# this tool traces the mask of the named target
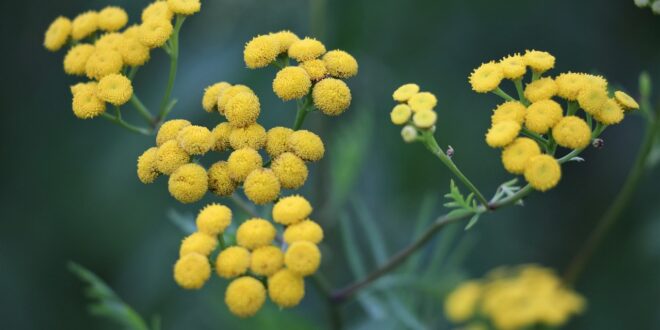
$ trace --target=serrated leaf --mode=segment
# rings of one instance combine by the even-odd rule
[[[466,231],[473,227],[477,222],[479,220],[480,214],[481,213],[478,213],[474,214],[468,223],[465,228]]]

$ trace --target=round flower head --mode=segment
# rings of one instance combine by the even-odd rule
[[[635,100],[634,98],[622,91],[615,91],[614,96],[616,101],[625,109],[639,109],[639,105]]]
[[[123,60],[121,54],[116,51],[108,49],[103,50],[95,49],[95,51],[91,54],[86,63],[85,70],[87,77],[91,79],[99,80],[108,75],[118,73],[120,72],[123,66]]]
[[[225,294],[225,302],[232,314],[242,318],[246,318],[252,316],[258,312],[265,301],[266,295],[266,291],[263,284],[258,280],[249,276],[245,276],[232,281],[227,288]]]
[[[478,303],[482,293],[482,287],[477,281],[469,281],[462,284],[447,296],[444,306],[444,310],[445,314],[449,320],[455,323],[460,323],[466,321],[472,317],[475,313],[477,311]]]
[[[100,99],[117,106],[123,105],[129,101],[133,94],[133,89],[131,81],[128,78],[121,74],[111,74],[102,78],[98,83],[97,94]]]
[[[563,111],[560,105],[556,102],[552,100],[543,100],[531,104],[527,109],[525,120],[525,126],[532,131],[539,134],[544,134],[560,120],[563,115]]]
[[[223,233],[226,228],[231,224],[232,216],[232,211],[226,206],[218,204],[209,204],[200,211],[196,218],[196,225],[198,232],[213,236],[216,236]]]
[[[74,95],[79,92],[85,90],[89,90],[95,93],[98,83],[95,81],[88,81],[90,82],[83,83],[81,82],[71,86],[70,87],[71,94]]]
[[[559,162],[551,156],[543,154],[543,155],[534,156],[529,161],[524,172],[524,176],[528,183],[535,189],[541,191],[546,191],[556,186],[561,177],[561,168]]]
[[[514,54],[504,58],[499,61],[500,68],[502,69],[503,77],[509,79],[515,80],[523,77],[526,72],[526,64],[522,56],[518,54]]]
[[[221,91],[218,95],[218,110],[220,114],[224,114],[227,106],[230,100],[235,96],[241,93],[245,92],[254,93],[250,88],[244,85],[235,85]]]
[[[351,100],[351,92],[347,85],[342,80],[331,78],[326,78],[317,83],[314,87],[312,94],[315,107],[317,108],[326,115],[335,116],[339,115],[345,111],[350,106]]]
[[[552,129],[552,136],[558,145],[566,148],[575,149],[582,149],[589,145],[591,138],[591,130],[584,120],[575,116],[568,116],[561,119]]]
[[[290,66],[282,69],[277,73],[275,78],[273,81],[273,90],[280,99],[287,101],[294,99],[299,99],[307,95],[311,86],[311,80],[309,75],[305,69],[300,67]]]
[[[557,95],[565,99],[573,101],[577,100],[578,94],[582,89],[585,85],[584,77],[578,73],[567,72],[569,73],[563,73],[556,77],[555,80],[558,88]]]
[[[236,240],[238,245],[251,250],[264,246],[270,245],[274,239],[276,234],[276,229],[270,222],[264,219],[256,218],[252,218],[242,223],[238,228],[236,234]]]
[[[218,151],[224,151],[230,148],[229,138],[231,133],[233,129],[231,125],[227,122],[222,122],[215,127],[211,132],[213,136],[215,142],[213,150]]]
[[[173,31],[173,27],[171,21],[167,19],[162,18],[160,19],[155,18],[145,21],[140,25],[139,36],[139,41],[146,46],[150,48],[157,48],[163,46],[170,37]]]
[[[319,59],[312,59],[314,60],[305,61],[299,65],[306,71],[309,76],[311,80],[316,81],[323,79],[328,74],[328,70],[324,61]]]
[[[480,93],[484,93],[489,92],[496,89],[499,85],[504,76],[501,66],[493,61],[483,64],[472,72],[469,78],[469,81],[474,91]]]
[[[283,30],[275,33],[270,34],[277,42],[279,46],[279,53],[286,53],[292,44],[300,40],[298,36],[292,32],[287,30]]]
[[[581,75],[583,76],[585,83],[585,87],[590,86],[594,87],[598,87],[602,89],[607,91],[608,89],[608,84],[607,80],[603,77],[599,75],[583,74]]]
[[[293,132],[293,130],[289,128],[285,127],[275,127],[268,130],[265,148],[266,151],[271,158],[275,158],[288,150],[287,141],[289,137]]]
[[[119,53],[121,54],[124,64],[133,67],[144,65],[150,58],[150,53],[149,48],[142,44],[137,37],[128,37],[124,36],[119,47]]]
[[[624,116],[624,111],[614,99],[607,99],[604,103],[601,109],[598,113],[593,114],[593,118],[605,125],[617,124],[623,120]]]
[[[94,53],[95,49],[94,45],[86,44],[79,44],[69,49],[64,59],[64,69],[65,73],[72,75],[84,75],[86,71],[86,64],[90,56]]]
[[[141,15],[141,19],[145,22],[151,20],[159,20],[164,19],[169,21],[173,18],[173,13],[170,9],[166,1],[155,1],[144,9]]]
[[[169,140],[161,145],[158,149],[157,154],[157,167],[158,171],[164,174],[169,175],[173,173],[177,169],[181,166],[190,162],[190,157],[178,144],[176,140]]]
[[[531,102],[536,102],[542,100],[549,99],[556,95],[558,89],[557,85],[553,79],[549,77],[544,77],[546,78],[541,78],[528,84],[527,85],[524,91],[524,96]]]
[[[512,174],[523,174],[526,166],[530,158],[542,154],[539,145],[532,139],[524,137],[520,137],[516,139],[505,148],[502,153],[502,162],[505,169]]]
[[[63,47],[67,42],[71,34],[72,28],[72,23],[68,18],[60,16],[53,21],[50,25],[45,34],[44,41],[44,47],[52,52],[57,51]]]
[[[553,68],[555,63],[555,57],[547,52],[534,50],[527,50],[524,56],[525,63],[535,71],[538,72],[544,72],[548,70]]]
[[[493,124],[486,135],[486,141],[488,145],[494,148],[507,146],[509,144],[517,137],[521,129],[521,125],[513,120],[506,121],[502,121],[496,124]]]
[[[584,111],[592,115],[594,115],[599,112],[600,112],[604,104],[608,99],[607,91],[603,88],[596,86],[587,86],[582,89],[578,94],[577,99],[580,106]]]
[[[497,106],[492,115],[491,118],[492,125],[503,121],[510,120],[523,124],[525,118],[526,108],[523,104],[517,101],[507,101]]]
[[[306,241],[298,241],[291,244],[288,248],[285,254],[284,260],[286,267],[292,271],[301,275],[302,276],[307,276],[315,273],[319,266],[321,261],[321,253],[317,246],[313,243]]]
[[[318,58],[320,56],[326,52],[325,46],[319,41],[315,39],[311,38],[306,38],[292,43],[288,50],[288,56],[294,59],[299,62],[302,62]]]
[[[417,84],[412,83],[408,83],[401,86],[394,91],[393,95],[393,99],[396,101],[400,102],[404,102],[408,101],[411,97],[419,92],[420,88]]]
[[[260,125],[255,123],[243,128],[233,128],[229,136],[229,142],[231,147],[236,150],[244,148],[251,148],[257,150],[263,148],[266,143],[267,138],[267,134],[264,128]]]
[[[312,206],[303,196],[296,195],[281,198],[274,206],[272,212],[273,220],[278,223],[285,225],[290,225],[295,224],[307,218],[312,213]]]
[[[298,223],[287,227],[283,235],[284,240],[287,244],[291,244],[295,242],[301,241],[305,241],[310,242],[314,244],[319,244],[322,240],[324,235],[323,230],[317,223],[311,220],[305,220]]]
[[[237,94],[228,101],[224,110],[224,114],[229,122],[235,127],[245,127],[254,124],[259,116],[260,112],[260,105],[259,98],[254,93],[248,92],[242,92]]]
[[[188,126],[181,129],[177,136],[177,141],[180,147],[190,155],[202,155],[208,152],[213,147],[215,143],[213,135],[206,127],[194,125]]]
[[[294,131],[288,138],[287,143],[289,150],[304,160],[313,162],[322,159],[325,151],[324,145],[320,137],[314,133],[306,130]]]
[[[208,234],[200,232],[195,232],[184,239],[181,244],[180,249],[180,257],[184,256],[191,253],[197,253],[202,255],[207,256],[211,254],[218,244],[217,238]]]
[[[200,289],[209,278],[211,270],[207,257],[197,253],[190,253],[180,258],[176,263],[174,267],[174,278],[178,285],[185,289]]]
[[[137,164],[137,174],[140,181],[145,184],[152,183],[160,174],[157,169],[157,147],[153,147],[146,150],[143,154],[138,157]]]
[[[222,92],[231,87],[231,84],[224,82],[219,82],[207,87],[204,92],[202,100],[202,104],[203,108],[206,112],[211,112],[217,110],[218,97]]]
[[[244,50],[244,60],[247,67],[253,69],[265,67],[272,63],[277,57],[280,51],[280,46],[276,38],[275,38],[270,35],[261,35],[255,37],[246,44]]]
[[[74,18],[71,28],[71,35],[74,40],[80,40],[89,36],[98,30],[98,13],[94,11],[89,11],[80,14]]]
[[[270,299],[277,305],[282,308],[288,308],[293,307],[299,304],[305,294],[304,281],[302,277],[289,269],[281,269],[273,275],[268,278],[268,291]]]
[[[263,276],[270,276],[282,269],[284,261],[283,262],[284,257],[282,252],[277,246],[266,246],[255,249],[252,253],[250,269],[255,274]]]
[[[262,167],[263,161],[261,155],[256,150],[249,148],[242,148],[231,153],[227,161],[227,167],[229,171],[229,175],[235,182],[243,182],[252,171]]]
[[[411,125],[407,125],[402,128],[401,132],[401,136],[405,143],[411,143],[416,141],[419,135],[418,131],[417,130],[414,126]]]
[[[274,201],[279,195],[281,187],[280,183],[277,177],[271,169],[256,169],[248,175],[243,185],[245,194],[248,199],[257,205],[262,205]]]
[[[425,129],[433,127],[435,125],[437,118],[437,113],[432,110],[421,110],[416,112],[413,116],[413,123],[419,128]]]
[[[412,110],[411,109],[408,105],[404,104],[397,104],[393,109],[390,114],[390,118],[392,122],[396,125],[402,125],[406,123],[410,120],[412,114]]]
[[[236,182],[233,181],[230,176],[227,162],[223,161],[218,161],[210,167],[208,171],[209,183],[209,189],[215,194],[219,196],[229,196],[235,191],[236,187]]]
[[[432,110],[437,104],[437,99],[433,93],[427,92],[422,92],[416,94],[412,96],[408,99],[408,104],[414,112],[421,111]]]
[[[72,108],[75,116],[82,119],[88,119],[96,117],[105,112],[106,106],[102,100],[98,98],[96,92],[97,88],[97,84],[91,84],[82,86],[74,93],[72,103]]]
[[[191,15],[200,11],[201,5],[200,0],[166,0],[170,10],[175,14],[184,15]]]
[[[124,29],[124,31],[122,33],[125,38],[130,39],[139,39],[139,25],[135,24],[134,24]]]
[[[323,60],[325,63],[328,71],[330,75],[338,78],[342,78],[346,79],[355,76],[358,72],[358,64],[356,60],[353,56],[346,52],[341,50],[333,50],[328,52],[323,56]]]
[[[248,269],[250,265],[250,260],[251,256],[249,251],[243,247],[235,246],[227,248],[218,254],[216,261],[216,271],[219,276],[225,278],[231,278],[239,276],[245,273]]]
[[[123,34],[115,32],[111,32],[113,33],[108,33],[104,34],[95,42],[94,46],[99,50],[104,50],[109,49],[114,51],[119,52],[124,38]]]
[[[278,179],[282,187],[286,189],[297,189],[303,186],[308,176],[308,170],[306,164],[301,158],[290,152],[285,152],[276,157],[272,163],[271,168]]]
[[[118,7],[109,6],[100,11],[98,17],[98,24],[100,29],[103,30],[112,32],[113,31],[117,31],[122,28],[127,24],[128,20],[128,15],[122,8]]]
[[[171,195],[180,202],[185,203],[192,203],[200,200],[204,196],[208,189],[208,178],[206,170],[202,166],[192,163],[190,164],[186,164],[181,166],[172,173],[168,182],[168,189]]]
[[[160,127],[157,134],[156,139],[156,144],[159,146],[163,145],[165,142],[176,139],[179,133],[182,129],[191,125],[191,124],[188,120],[180,119],[175,119],[173,120],[169,120],[163,123]]]

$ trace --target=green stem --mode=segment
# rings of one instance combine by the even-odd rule
[[[527,129],[526,127],[522,127],[521,132],[524,135],[537,141],[544,149],[548,150],[549,146],[548,145],[548,141],[540,135]]]
[[[518,92],[518,97],[521,103],[522,103],[526,106],[527,106],[531,103],[525,98],[524,93],[524,91],[522,83],[522,78],[518,78],[520,79],[515,79],[514,82],[516,88],[517,94]]]
[[[536,81],[537,80],[541,77],[542,73],[543,72],[539,72],[534,70],[532,72],[532,82]]]
[[[151,129],[137,126],[130,124],[126,122],[118,116],[114,116],[107,113],[103,113],[102,116],[103,118],[112,122],[132,132],[148,136],[152,134],[153,131]]]
[[[134,92],[130,100],[131,103],[138,112],[147,122],[151,127],[155,127],[156,121],[155,117],[152,114],[141,101],[135,93]]]
[[[132,82],[134,79],[136,74],[137,74],[139,67],[137,66],[133,66],[135,67],[131,67],[130,71],[129,72],[128,77]]]
[[[170,105],[172,104],[171,97],[177,70],[179,51],[179,33],[182,25],[185,20],[185,16],[177,15],[173,32],[169,42],[168,54],[170,57],[170,68],[168,81],[163,98],[161,102],[160,111],[158,118],[159,123],[160,122],[164,121],[172,107]]]
[[[576,113],[578,109],[578,105],[577,102],[573,101],[568,101],[567,110],[567,116],[571,116],[575,114]]]
[[[501,89],[502,88],[497,87],[495,90],[491,91],[494,94],[499,96],[508,101],[516,101],[516,99],[515,99]]]
[[[311,106],[310,95],[307,95],[306,97],[299,101],[298,100],[297,107],[297,111],[295,120],[294,124],[292,128],[294,131],[299,130],[302,126],[307,115],[307,114],[311,112],[310,107]]]

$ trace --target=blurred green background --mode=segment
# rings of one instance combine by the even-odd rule
[[[499,153],[482,142],[497,96],[474,94],[466,77],[480,63],[533,48],[549,51],[557,57],[556,73],[570,70],[602,73],[615,85],[637,96],[637,76],[646,69],[660,86],[660,17],[635,7],[632,0],[530,1],[453,0],[449,1],[263,0],[204,0],[201,12],[185,22],[181,35],[180,69],[173,94],[180,100],[171,117],[212,125],[220,118],[206,114],[199,105],[204,87],[220,80],[250,85],[262,100],[262,125],[292,125],[295,104],[278,102],[270,87],[275,70],[246,70],[242,60],[243,44],[255,35],[284,29],[321,38],[329,49],[339,48],[351,52],[360,62],[360,74],[348,82],[354,97],[352,108],[338,119],[313,114],[304,126],[322,135],[328,150],[324,160],[311,166],[312,172],[303,192],[315,202],[317,218],[326,229],[322,270],[336,289],[349,283],[361,269],[372,270],[381,256],[369,253],[368,234],[381,232],[388,256],[409,242],[419,218],[428,221],[443,212],[442,195],[448,190],[449,172],[419,144],[404,145],[397,127],[390,124],[391,92],[402,83],[416,82],[439,97],[438,141],[455,149],[454,161],[489,195],[508,177],[499,161]],[[83,284],[65,268],[71,259],[93,270],[143,316],[161,315],[164,329],[324,328],[328,323],[323,300],[309,281],[302,305],[282,312],[269,303],[255,318],[246,321],[231,317],[223,303],[225,282],[215,277],[201,292],[179,290],[170,276],[182,233],[167,216],[172,210],[187,216],[214,198],[184,207],[169,197],[164,178],[149,187],[138,183],[134,161],[154,140],[131,134],[103,120],[80,121],[71,114],[69,86],[77,80],[63,75],[62,53],[50,54],[41,46],[45,29],[57,15],[75,16],[79,12],[112,4],[125,7],[134,23],[147,1],[2,1],[3,68],[2,91],[2,184],[0,240],[0,329],[113,329],[116,325],[87,314]],[[347,327],[362,329],[449,328],[442,316],[442,296],[459,278],[481,276],[494,266],[536,262],[562,271],[620,188],[639,146],[643,125],[641,116],[629,116],[623,124],[606,130],[606,148],[584,152],[585,163],[567,163],[560,187],[527,199],[525,208],[512,208],[486,216],[468,233],[459,224],[437,238],[407,270],[435,268],[423,276],[430,287],[419,292],[396,286],[368,292],[341,308]],[[588,311],[568,326],[573,329],[660,329],[660,170],[645,176],[634,199],[581,278],[576,289],[588,298]],[[166,53],[156,50],[150,63],[137,74],[136,89],[147,106],[158,103],[167,78]],[[341,223],[350,226],[355,245],[343,243]]]

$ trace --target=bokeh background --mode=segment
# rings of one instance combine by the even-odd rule
[[[384,255],[370,252],[368,241],[372,234],[383,237],[385,255],[392,254],[412,239],[416,227],[443,213],[442,196],[448,189],[449,173],[420,145],[404,145],[396,126],[390,124],[391,92],[402,83],[416,82],[439,97],[437,137],[442,146],[453,145],[456,163],[488,194],[509,177],[501,167],[498,151],[488,148],[483,140],[497,96],[473,94],[466,77],[479,63],[531,48],[546,50],[558,57],[555,73],[571,70],[599,73],[636,97],[638,73],[646,69],[660,86],[660,17],[634,6],[633,0],[530,1],[526,0],[376,1],[334,0],[207,0],[200,13],[186,21],[181,34],[181,57],[174,95],[180,100],[171,117],[212,125],[220,119],[201,110],[200,102],[204,87],[221,80],[251,85],[262,100],[262,123],[266,128],[293,122],[295,104],[278,102],[270,88],[275,69],[247,70],[242,61],[243,44],[255,35],[285,29],[323,39],[329,49],[340,48],[353,53],[360,63],[360,74],[349,81],[355,99],[350,110],[339,118],[312,115],[304,126],[321,134],[328,149],[325,160],[315,165],[304,191],[314,202],[318,219],[326,229],[322,270],[336,289],[348,283],[363,271],[373,269]],[[76,261],[97,273],[129,304],[147,318],[160,314],[164,329],[270,328],[307,329],[328,327],[323,299],[308,281],[307,297],[297,309],[281,311],[269,303],[256,317],[246,321],[230,316],[223,303],[225,282],[215,277],[201,292],[179,290],[170,274],[183,233],[172,218],[185,221],[212,197],[188,207],[178,204],[167,194],[166,179],[145,187],[135,175],[135,160],[154,140],[131,134],[102,120],[81,121],[72,116],[68,86],[77,81],[62,72],[62,53],[50,54],[41,46],[44,30],[57,15],[75,16],[79,12],[112,4],[125,7],[135,22],[147,0],[71,0],[67,1],[2,1],[2,41],[2,133],[0,252],[0,329],[113,329],[116,325],[88,314],[83,283],[65,268],[68,261]],[[382,284],[341,308],[347,326],[358,329],[448,329],[442,315],[442,297],[460,278],[481,276],[495,266],[534,262],[562,271],[620,188],[639,146],[643,125],[641,116],[631,116],[622,124],[605,131],[606,148],[584,152],[585,163],[567,163],[560,187],[527,199],[525,207],[510,208],[485,217],[468,233],[458,224],[441,235],[397,276],[413,273],[428,285],[422,291]],[[570,329],[660,329],[660,170],[645,175],[633,200],[575,287],[588,298],[588,311],[569,324]],[[159,50],[137,76],[136,89],[148,106],[158,103],[167,78],[167,57]]]

